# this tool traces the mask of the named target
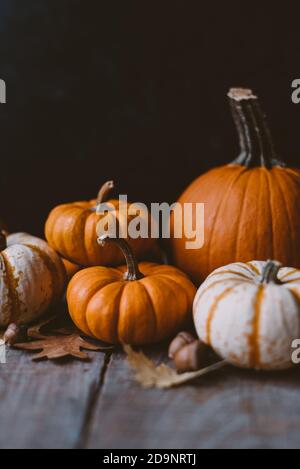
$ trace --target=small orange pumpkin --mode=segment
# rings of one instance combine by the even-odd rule
[[[132,250],[127,242],[123,239],[117,239],[104,236],[98,240],[103,246],[108,241],[122,251],[128,265],[115,268],[99,267],[91,267],[80,271],[73,277],[67,290],[67,300],[70,314],[77,327],[87,335],[109,343],[123,343],[139,345],[158,342],[176,333],[190,316],[193,301],[196,291],[194,286],[184,273],[171,266],[145,262],[138,265]]]
[[[105,202],[114,208],[111,214],[116,220],[119,226],[122,224],[122,218],[119,212],[119,200],[107,200],[107,196],[114,186],[113,181],[108,181],[100,189],[97,199],[89,201],[82,201],[60,205],[54,208],[50,213],[45,226],[45,235],[49,245],[53,248],[64,258],[71,262],[82,266],[113,265],[117,265],[121,264],[123,260],[122,255],[116,246],[112,245],[106,246],[105,249],[99,249],[97,242],[97,225],[103,215],[96,214],[96,207],[100,204]],[[139,259],[144,257],[152,250],[155,245],[155,240],[150,237],[146,238],[127,239],[130,245]],[[127,223],[134,217],[128,216]]]

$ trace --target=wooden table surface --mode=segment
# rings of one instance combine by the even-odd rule
[[[234,369],[230,367],[220,370],[193,383],[169,390],[143,389],[134,380],[125,356],[122,352],[106,354],[99,352],[89,352],[92,361],[87,362],[65,359],[59,362],[43,361],[34,363],[30,353],[9,349],[7,353],[7,363],[0,366],[0,448],[74,448],[131,449],[140,448],[144,449],[253,448],[300,448],[300,369],[277,373],[258,373]],[[166,360],[166,347],[144,349],[146,353],[157,361]]]

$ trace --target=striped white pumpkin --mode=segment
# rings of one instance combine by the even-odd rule
[[[43,240],[24,233],[15,233],[17,234],[8,235],[5,243],[5,236],[1,235],[1,243],[3,243],[0,254],[0,327],[5,327],[12,323],[24,324],[33,321],[43,314],[50,306],[62,296],[64,290],[66,279],[66,271],[60,258],[52,248]]]
[[[293,268],[282,268],[279,263],[271,261],[266,262],[255,261],[247,263],[235,263],[215,270],[200,287],[196,295],[193,307],[194,321],[197,332],[201,340],[210,345],[223,358],[239,367],[261,369],[284,369],[292,366],[291,358],[292,352],[291,344],[294,339],[300,338],[300,271]]]

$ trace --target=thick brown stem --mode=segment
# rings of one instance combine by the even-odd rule
[[[98,193],[97,200],[97,205],[98,205],[106,201],[107,201],[108,194],[111,192],[114,187],[114,182],[112,181],[107,181],[107,182],[103,184]]]
[[[281,282],[278,278],[278,273],[282,265],[281,263],[276,261],[268,260],[263,270],[262,277],[261,275],[260,283],[265,284],[273,283],[277,284],[281,284]]]
[[[231,88],[228,94],[231,110],[238,134],[240,143],[241,152],[237,159],[233,161],[233,164],[238,164],[243,165],[249,168],[251,167],[262,166],[267,168],[271,168],[275,166],[286,166],[283,162],[278,160],[276,155],[270,130],[267,123],[265,115],[260,106],[258,99],[250,89],[238,88]]]
[[[127,271],[124,275],[124,279],[130,281],[134,281],[142,278],[145,276],[139,271],[138,263],[134,254],[131,248],[125,239],[121,238],[114,238],[107,235],[104,235],[98,238],[98,243],[103,247],[107,242],[114,243],[121,249],[124,255],[126,261],[127,267]]]
[[[1,252],[7,248],[7,235],[5,231],[3,230],[1,230],[0,233],[0,252]]]

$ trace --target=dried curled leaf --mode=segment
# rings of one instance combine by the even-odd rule
[[[85,360],[89,358],[87,354],[80,349],[96,351],[96,350],[107,351],[113,350],[113,347],[109,346],[96,345],[82,338],[79,333],[76,332],[68,335],[55,335],[43,336],[39,333],[39,340],[36,340],[29,342],[14,344],[14,348],[31,351],[41,351],[40,353],[34,356],[33,360],[39,360],[45,358],[52,359],[56,359],[68,356],[71,356],[80,359]]]
[[[161,364],[157,366],[150,359],[145,356],[143,352],[136,352],[128,345],[124,345],[124,349],[127,355],[129,364],[135,373],[135,379],[145,388],[155,387],[161,389],[165,389],[177,386],[193,380],[213,371],[220,369],[228,364],[226,361],[220,361],[203,369],[192,372],[187,372],[179,375],[176,371],[165,364]]]

